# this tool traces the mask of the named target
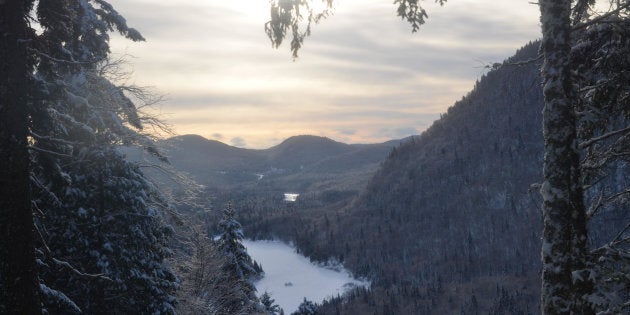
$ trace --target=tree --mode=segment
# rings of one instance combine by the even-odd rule
[[[86,313],[97,313],[106,308],[113,313],[174,313],[176,277],[164,261],[170,251],[164,246],[171,230],[160,221],[160,199],[136,166],[124,160],[123,156],[113,148],[80,148],[77,153],[85,161],[76,163],[76,168],[66,170],[72,185],[55,187],[62,190],[63,194],[55,192],[61,202],[57,205],[41,200],[37,203],[45,215],[40,221],[40,225],[46,229],[45,238],[50,252],[42,259],[51,266],[42,270],[42,280],[50,287],[63,292]],[[66,263],[84,274],[80,274],[67,270]],[[64,261],[59,266],[55,261]]]
[[[264,307],[267,314],[272,315],[280,314],[281,310],[282,310],[278,304],[275,304],[275,300],[271,297],[269,293],[265,291],[260,297],[260,301],[261,303]]]
[[[629,61],[627,57],[630,52],[630,40],[628,3],[613,3],[608,12],[591,18],[587,7],[579,10],[579,6],[574,7],[573,20],[575,37],[572,52],[572,63],[576,73],[575,80],[580,92],[576,109],[579,118],[578,131],[579,147],[582,152],[582,184],[585,188],[586,213],[590,226],[595,227],[589,234],[591,249],[588,269],[580,274],[591,279],[595,282],[592,292],[586,297],[597,313],[608,314],[624,313],[630,305],[626,303],[627,288],[630,287],[630,254],[628,228],[630,224],[627,214],[628,197],[630,184],[628,174],[630,128],[628,106],[628,97],[630,93],[628,66]]]
[[[262,270],[257,268],[242,242],[244,237],[240,223],[235,220],[235,212],[230,202],[223,211],[223,217],[219,224],[221,229],[221,233],[218,240],[218,250],[224,256],[225,260],[222,270],[226,279],[218,280],[236,284],[234,288],[235,292],[230,303],[226,303],[229,312],[234,312],[244,309],[252,308],[256,301],[255,293],[256,289],[252,282],[254,278],[261,275]]]
[[[98,66],[109,54],[108,33],[116,30],[131,40],[144,40],[135,29],[127,27],[125,20],[107,2],[100,0],[61,1],[43,0],[38,2],[30,1],[0,1],[0,21],[3,31],[0,47],[2,77],[0,84],[0,154],[4,161],[0,170],[2,219],[0,225],[3,235],[0,245],[0,254],[3,258],[0,268],[0,311],[11,313],[41,313],[41,304],[37,298],[39,290],[47,303],[65,303],[67,311],[76,312],[79,308],[63,294],[38,281],[36,265],[32,205],[36,206],[39,222],[43,221],[41,205],[49,214],[59,209],[66,209],[81,199],[66,193],[73,190],[72,183],[88,177],[105,184],[103,177],[96,178],[80,174],[92,162],[110,162],[101,159],[112,158],[112,169],[102,170],[125,178],[127,186],[122,186],[155,201],[144,180],[137,169],[123,161],[113,146],[129,140],[127,136],[139,134],[128,127],[142,129],[136,109],[121,89],[112,89],[113,85],[97,73]],[[51,257],[46,241],[42,238],[39,252],[47,259],[39,260],[45,269],[51,262],[83,274],[67,262]],[[142,257],[168,285],[172,285],[171,273],[156,268],[155,261]],[[152,239],[153,255],[158,255],[161,266],[165,247],[159,240]],[[151,216],[148,233],[149,237],[157,236],[153,232],[163,233],[162,226],[154,225],[156,216]],[[95,193],[82,195],[83,202],[94,204],[99,197]],[[47,199],[32,200],[30,180],[35,193],[47,195]],[[119,194],[124,205],[116,204],[126,210],[130,200]],[[38,31],[29,24],[30,20],[39,22]],[[86,163],[85,157],[97,158]],[[86,87],[85,82],[99,86]],[[80,92],[92,93],[91,98]],[[135,141],[145,138],[135,136]],[[97,91],[106,93],[97,96]],[[142,276],[137,270],[130,270]],[[100,197],[104,195],[102,186]]]
[[[299,50],[303,45],[304,39],[310,35],[312,26],[328,16],[332,13],[333,5],[334,0],[273,0],[271,2],[270,20],[265,25],[265,30],[274,48],[279,47],[290,32],[291,36],[290,50],[292,51],[294,58],[297,58]],[[412,27],[412,32],[417,32],[428,16],[426,10],[419,5],[420,0],[395,0],[394,4],[398,5],[397,10],[397,15],[401,18],[409,22]],[[320,2],[325,4],[323,11],[315,11],[312,2]],[[436,0],[441,5],[445,4],[446,0]]]
[[[581,185],[580,160],[577,144],[576,117],[574,109],[578,94],[573,79],[571,63],[571,0],[553,1],[546,0],[540,2],[541,18],[543,37],[541,45],[544,61],[542,72],[545,103],[543,114],[544,160],[543,174],[544,180],[541,189],[543,200],[543,236],[542,259],[543,263],[542,282],[542,308],[544,314],[592,314],[582,297],[592,291],[592,283],[588,280],[581,281],[573,278],[573,273],[585,269],[588,252],[587,224],[583,193]]]
[[[0,217],[0,229],[1,233],[0,242],[0,313],[36,314],[40,312],[38,293],[39,287],[35,259],[35,248],[29,184],[30,161],[27,149],[28,125],[29,92],[32,88],[31,74],[34,66],[34,61],[29,51],[34,31],[29,27],[28,20],[34,1],[28,0],[0,1],[0,28],[3,34],[0,38],[0,160]]]
[[[627,278],[630,253],[624,245],[629,239],[627,235],[630,225],[622,229],[611,242],[593,252],[589,250],[588,222],[600,209],[626,203],[629,183],[611,180],[611,169],[616,170],[617,178],[627,166],[630,129],[627,125],[628,75],[626,70],[630,62],[627,58],[629,35],[627,31],[629,23],[628,14],[630,3],[622,1],[610,1],[609,11],[599,15],[593,13],[596,0],[545,0],[539,2],[543,36],[540,48],[545,61],[542,70],[545,100],[543,120],[544,155],[542,194],[543,200],[543,238],[542,311],[547,314],[592,314],[597,309],[607,312],[614,312],[630,306],[626,303],[614,308],[603,305],[610,300],[600,288],[611,287],[610,282],[627,289]],[[310,33],[312,15],[308,5],[304,11],[309,13],[306,31],[298,32],[302,18],[300,6],[305,6],[301,0],[272,5],[271,21],[265,27],[274,47],[279,46],[288,29],[292,29],[293,41],[290,47],[295,58],[304,38]],[[415,1],[394,1],[399,4],[398,15],[410,21],[415,32],[423,22],[427,14]],[[584,203],[589,195],[595,197],[595,201],[589,208]],[[583,186],[590,190],[599,189],[599,193],[585,193]],[[603,262],[625,268],[605,267]],[[608,175],[608,187],[603,181]]]
[[[316,304],[311,301],[304,298],[303,302],[299,305],[298,310],[295,312],[291,314],[293,315],[314,315],[318,314],[318,310],[319,308]]]
[[[222,230],[218,240],[218,249],[228,258],[228,264],[226,267],[230,272],[231,274],[240,279],[248,279],[258,275],[259,273],[254,266],[254,262],[247,252],[245,247],[242,243],[244,237],[240,223],[235,220],[235,212],[230,202],[223,211],[223,217],[219,224],[221,230]]]
[[[42,59],[36,75],[43,87],[39,110],[32,113],[33,125],[31,129],[34,166],[32,172],[36,185],[37,198],[34,203],[40,211],[37,222],[43,237],[43,260],[47,265],[42,272],[42,279],[52,288],[63,291],[85,312],[94,313],[106,308],[113,313],[145,312],[173,313],[175,300],[172,295],[176,285],[175,276],[164,260],[170,254],[165,242],[172,230],[162,222],[162,214],[168,206],[158,191],[144,176],[137,165],[126,161],[118,147],[123,144],[150,145],[150,139],[142,133],[144,118],[129,97],[151,103],[151,98],[140,89],[117,86],[110,81],[120,77],[119,61],[108,61],[108,30],[115,28],[132,40],[143,40],[137,31],[128,27],[115,10],[105,2],[97,2],[97,7],[84,0],[76,6],[58,2],[45,2],[38,8],[43,29],[40,46]],[[57,17],[61,11],[68,20],[60,21]]]

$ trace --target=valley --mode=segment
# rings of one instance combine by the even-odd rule
[[[324,304],[323,309],[345,309],[348,314],[360,314],[361,310],[374,309],[383,314],[413,313],[419,309],[450,313],[499,312],[508,306],[514,314],[537,312],[539,291],[538,282],[541,220],[537,193],[529,187],[541,179],[540,110],[542,106],[542,95],[538,87],[537,66],[532,64],[520,67],[507,67],[489,73],[478,82],[474,90],[451,108],[422,135],[380,144],[350,145],[315,136],[295,136],[267,150],[240,149],[194,135],[180,136],[163,141],[161,145],[173,168],[186,173],[202,186],[202,195],[212,197],[197,204],[217,210],[232,201],[247,238],[255,240],[273,239],[295,244],[301,254],[316,262],[325,262],[331,259],[341,262],[355,275],[372,281],[371,288]],[[537,44],[530,44],[505,63],[529,58],[536,53]],[[220,211],[210,211],[205,214],[208,231],[217,231]],[[191,207],[184,211],[202,211]]]
[[[538,66],[534,63],[521,66],[508,66],[512,62],[532,58],[537,52],[537,43],[530,43],[505,62],[506,66],[489,73],[479,80],[474,90],[453,106],[422,135],[379,144],[350,145],[315,136],[295,136],[267,150],[240,149],[192,135],[175,137],[161,143],[173,167],[188,174],[202,185],[203,196],[212,196],[199,204],[212,209],[219,209],[228,202],[232,202],[247,237],[256,240],[278,240],[294,244],[299,252],[315,262],[339,261],[357,277],[368,278],[372,286],[322,304],[322,310],[354,314],[375,310],[380,314],[429,314],[433,312],[471,314],[479,312],[497,314],[535,314],[539,308],[540,236],[541,227],[540,200],[535,184],[541,181],[542,145],[540,140],[542,96],[538,81]],[[205,213],[208,231],[216,231],[219,218],[217,210]],[[594,220],[594,236],[602,228]],[[185,211],[201,211],[192,207]]]

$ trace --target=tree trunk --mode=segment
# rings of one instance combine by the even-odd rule
[[[27,96],[32,68],[29,61],[26,48],[30,28],[27,22],[27,17],[32,6],[32,0],[0,0],[0,173],[0,314],[41,314],[41,307],[38,296],[39,287],[36,267],[33,224],[31,208],[29,169],[30,165],[27,147],[28,123]]]
[[[542,293],[541,298],[543,314],[592,314],[593,312],[585,303],[583,297],[592,291],[592,284],[587,281],[581,281],[575,276],[585,269],[588,249],[586,217],[580,178],[580,156],[577,148],[576,127],[576,117],[573,103],[577,101],[577,90],[573,82],[570,57],[571,45],[571,0],[540,0],[540,6],[543,37],[542,44],[542,51],[545,57],[542,73],[544,86],[545,106],[543,112],[544,158],[544,182],[541,189],[543,200]]]

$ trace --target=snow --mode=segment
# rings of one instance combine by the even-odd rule
[[[284,201],[293,202],[295,202],[297,199],[299,195],[300,194],[294,193],[284,193]]]
[[[258,241],[244,240],[243,243],[251,257],[261,265],[265,273],[263,278],[255,283],[259,296],[267,291],[280,307],[284,308],[285,314],[296,311],[305,297],[309,300],[319,303],[329,297],[336,296],[355,286],[368,286],[369,283],[355,279],[343,267],[336,270],[313,264],[305,257],[296,253],[295,249],[291,246],[278,241]]]

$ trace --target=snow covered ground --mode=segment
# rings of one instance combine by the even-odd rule
[[[274,241],[255,241],[247,240],[243,242],[252,258],[262,265],[266,276],[255,284],[259,295],[267,291],[280,307],[288,314],[296,310],[305,297],[309,300],[319,303],[324,299],[331,296],[335,296],[354,286],[367,286],[369,283],[352,278],[344,268],[335,268],[336,270],[312,264],[306,257],[296,253],[295,248],[282,242]]]

